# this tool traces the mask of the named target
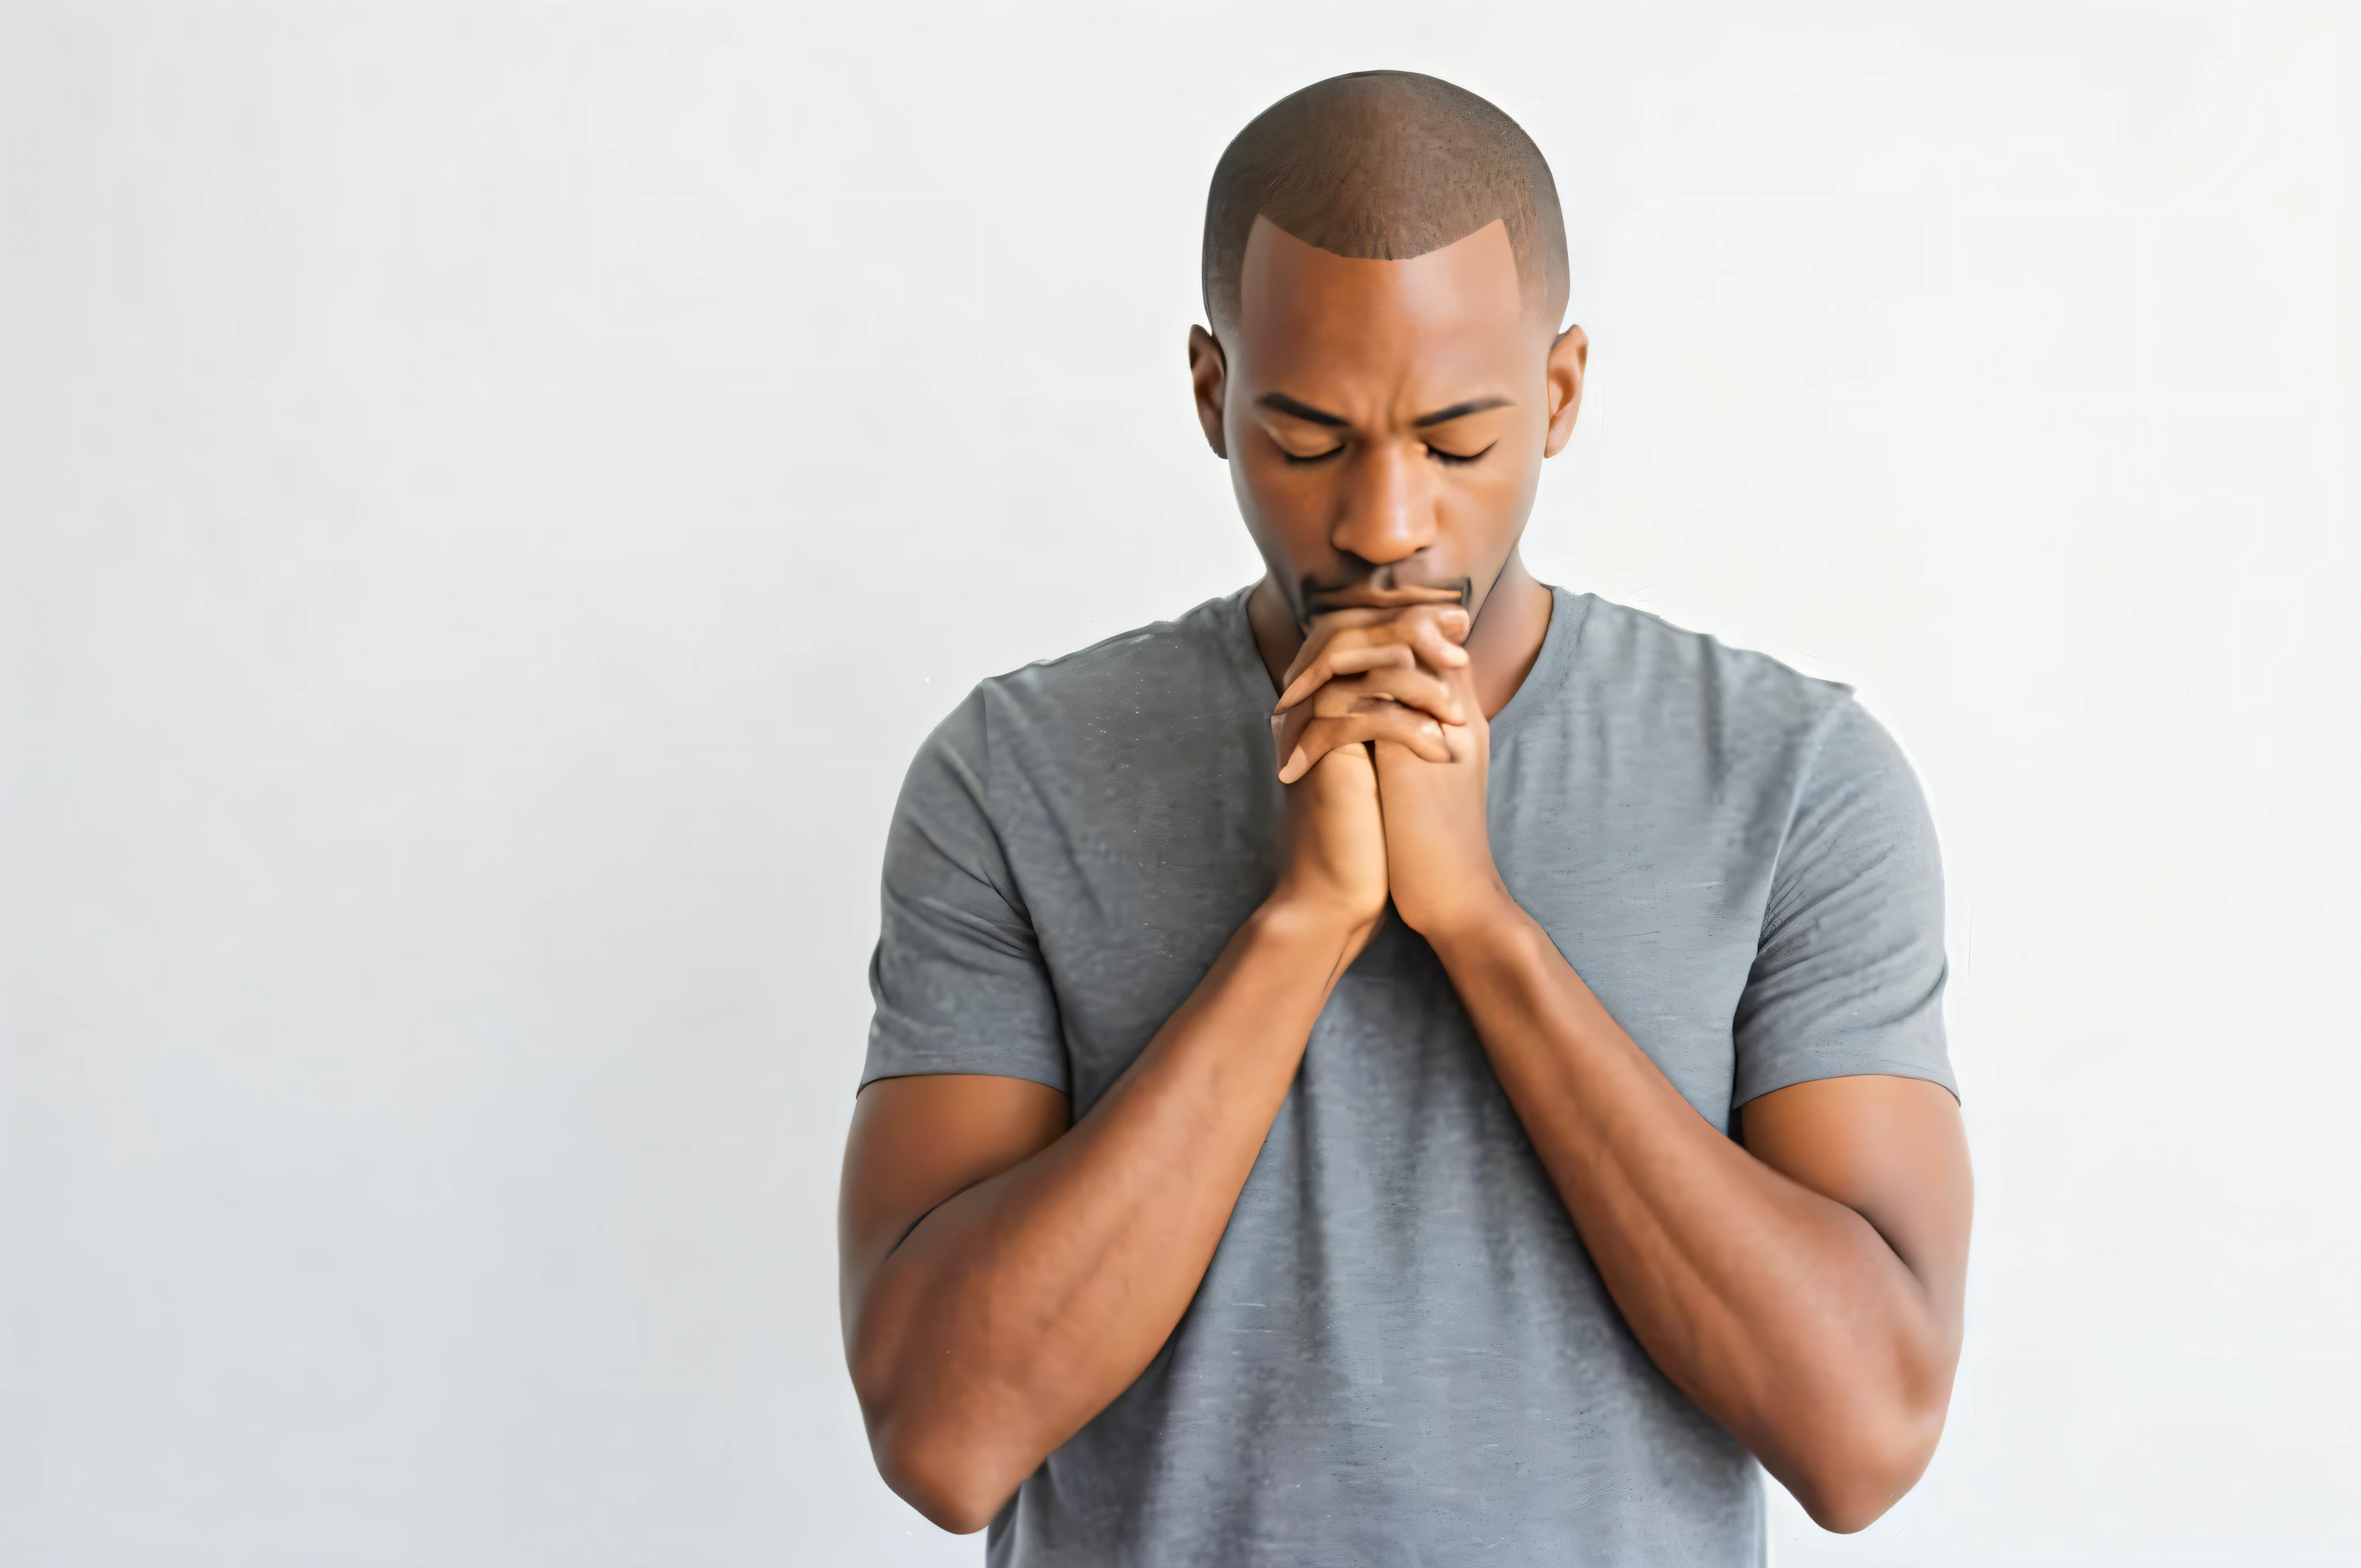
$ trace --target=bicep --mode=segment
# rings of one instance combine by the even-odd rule
[[[845,1154],[840,1198],[840,1275],[841,1305],[850,1323],[877,1268],[924,1216],[956,1194],[1017,1165],[1054,1142],[1069,1126],[1068,1097],[1056,1088],[1025,1079],[981,1074],[928,1074],[882,1079],[866,1086],[857,1099]]]
[[[1804,1187],[1860,1213],[1916,1277],[1935,1310],[1956,1330],[1961,1308],[1972,1206],[1972,1180],[1960,1105],[1944,1087],[1923,1080],[1886,1075],[1859,1075],[1806,1081],[1760,1095],[1740,1111],[1740,1138],[1750,1153]]]

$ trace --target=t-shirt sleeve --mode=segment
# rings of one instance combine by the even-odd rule
[[[1923,795],[1896,743],[1850,696],[1824,718],[1821,742],[1808,767],[1774,871],[1760,945],[1735,1017],[1736,1103],[1800,1082],[1850,1075],[1883,1074],[1925,1079],[1958,1094],[1946,1047],[1941,1003],[1948,970],[1943,943],[1943,894],[1937,839]]]
[[[889,1077],[939,1073],[987,1074],[1031,1080],[1071,1093],[1068,1064],[1054,992],[991,811],[988,718],[984,695],[978,691],[929,736],[908,772],[889,831],[884,868],[881,932],[870,970],[874,1008],[861,1084]]]

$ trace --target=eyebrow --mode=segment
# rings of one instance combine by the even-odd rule
[[[1475,413],[1510,406],[1510,399],[1497,396],[1463,401],[1437,411],[1421,416],[1413,421],[1413,426],[1421,428],[1445,422]]]
[[[1275,391],[1264,394],[1257,400],[1258,405],[1313,424],[1342,429],[1349,422],[1343,418],[1311,406],[1283,393]],[[1510,400],[1498,396],[1466,400],[1412,420],[1413,428],[1422,428],[1443,423],[1476,413],[1510,405]]]
[[[1331,427],[1345,427],[1348,422],[1342,418],[1310,406],[1283,393],[1275,391],[1265,394],[1257,400],[1258,405],[1308,422]]]

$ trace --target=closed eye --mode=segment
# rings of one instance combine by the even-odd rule
[[[1281,448],[1281,455],[1288,464],[1300,466],[1319,464],[1338,455],[1345,448],[1340,444],[1325,451],[1306,455],[1300,455]]]
[[[1455,454],[1440,449],[1430,444],[1426,448],[1429,455],[1445,466],[1455,466],[1472,463],[1485,455],[1498,444],[1497,441],[1472,454]]]

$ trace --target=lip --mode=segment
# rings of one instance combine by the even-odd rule
[[[1308,617],[1351,609],[1396,609],[1412,605],[1455,603],[1466,609],[1472,590],[1472,578],[1462,577],[1444,586],[1389,583],[1380,586],[1375,578],[1339,588],[1307,590],[1302,598]]]

